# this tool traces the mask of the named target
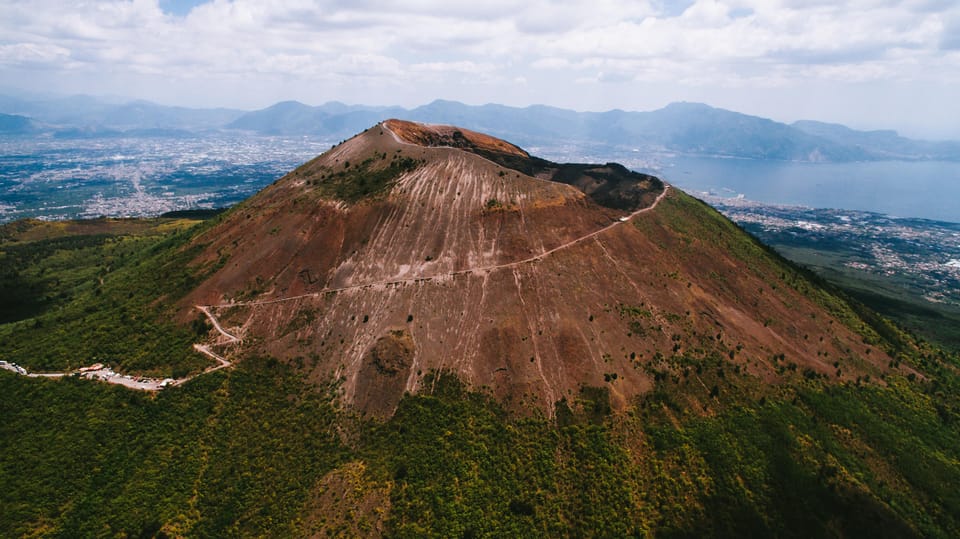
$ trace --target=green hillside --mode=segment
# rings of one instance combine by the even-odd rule
[[[0,234],[0,349],[4,360],[26,366],[32,371],[71,370],[100,361],[127,372],[176,377],[202,369],[208,361],[190,347],[208,328],[200,322],[190,329],[172,322],[172,301],[181,296],[211,268],[197,268],[186,265],[198,249],[185,246],[195,232],[196,221],[172,219],[141,220],[109,220],[83,221],[68,224],[24,221],[4,225]]]
[[[270,360],[251,358],[232,369],[153,396],[85,381],[36,381],[1,372],[0,496],[5,509],[0,518],[2,536],[219,537],[326,535],[352,536],[380,531],[395,537],[567,536],[622,537],[630,536],[955,537],[960,527],[958,406],[954,381],[938,390],[898,378],[887,385],[828,387],[810,381],[749,401],[720,379],[719,412],[707,418],[676,413],[676,384],[668,380],[625,416],[610,415],[603,390],[586,390],[554,419],[511,417],[485,395],[466,392],[454,379],[442,379],[431,394],[405,397],[396,416],[385,422],[361,420],[331,405],[331,389],[306,385],[290,368]]]

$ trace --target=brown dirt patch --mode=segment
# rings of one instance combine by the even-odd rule
[[[389,330],[387,334],[379,338],[364,358],[358,374],[356,385],[356,401],[358,408],[367,413],[378,416],[388,416],[392,414],[403,394],[414,357],[415,349],[414,341],[405,330]]]
[[[319,482],[307,503],[305,521],[303,527],[303,536],[312,538],[331,537],[383,537],[385,532],[385,522],[390,506],[390,484],[379,484],[371,480],[366,473],[366,465],[361,461],[354,461],[345,464],[329,473]]]

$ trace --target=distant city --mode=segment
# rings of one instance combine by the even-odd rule
[[[168,211],[227,207],[246,198],[307,160],[330,148],[330,142],[312,137],[255,137],[209,134],[190,137],[130,137],[75,139],[0,137],[0,223],[22,218],[60,219],[155,216]]]
[[[718,197],[703,193],[692,193],[701,197],[753,234],[795,260],[810,266],[828,268],[834,271],[844,268],[894,281],[930,302],[960,306],[960,224],[917,219],[895,218],[877,213],[847,210],[821,209],[761,204],[743,199]]]

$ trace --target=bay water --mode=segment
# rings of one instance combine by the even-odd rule
[[[683,157],[664,159],[656,174],[683,190],[704,192],[723,197],[741,197],[762,203],[870,211],[897,217],[919,218],[960,223],[960,163],[932,161],[885,161],[838,163],[807,163],[725,158]]]

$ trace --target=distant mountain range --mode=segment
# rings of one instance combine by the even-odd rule
[[[200,109],[166,106],[141,100],[115,103],[89,96],[73,96],[59,99],[33,100],[0,95],[0,113],[30,118],[34,126],[29,132],[41,132],[62,136],[95,136],[123,134],[148,134],[152,132],[171,135],[187,134],[193,132],[221,128],[247,113],[241,110],[217,108],[213,109]]]
[[[343,139],[381,120],[392,118],[465,126],[530,147],[568,143],[586,143],[639,149],[644,151],[788,161],[827,162],[878,160],[960,160],[960,141],[934,142],[901,138],[895,131],[857,131],[841,125],[802,120],[791,125],[696,103],[678,102],[657,110],[645,112],[614,110],[603,112],[580,112],[540,105],[521,108],[492,104],[476,106],[441,99],[416,108],[364,106],[330,102],[316,107],[290,100],[256,111],[170,107],[144,101],[113,103],[87,96],[34,101],[0,95],[0,134],[72,137],[125,136],[184,136],[212,130],[234,130],[274,136],[304,135]]]
[[[842,125],[812,121],[795,121],[791,126],[812,135],[846,147],[862,149],[874,159],[931,159],[956,160],[960,143],[953,141],[928,141],[908,139],[891,130],[857,131]]]
[[[0,134],[26,134],[34,132],[38,129],[34,123],[30,118],[20,115],[0,114]]]

